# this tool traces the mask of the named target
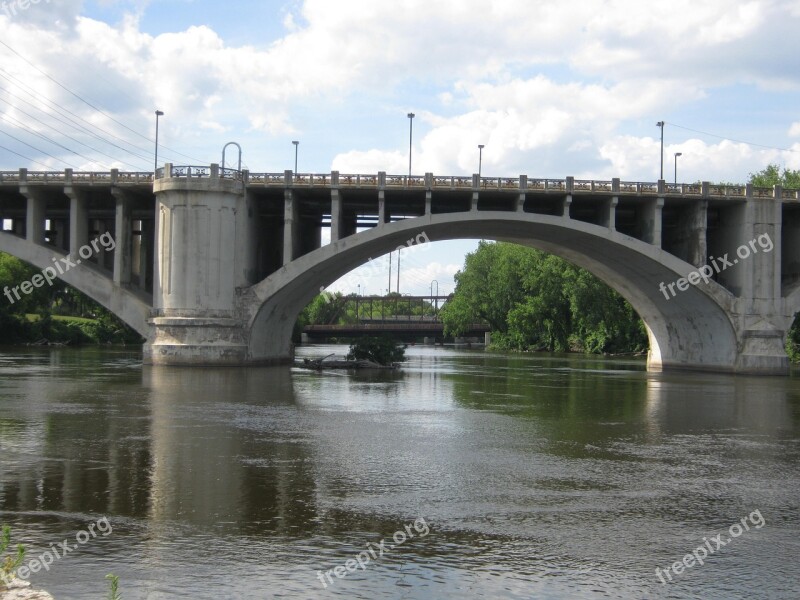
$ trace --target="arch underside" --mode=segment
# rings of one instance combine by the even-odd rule
[[[72,268],[59,275],[60,279],[83,293],[109,310],[145,338],[152,336],[152,326],[148,323],[151,307],[146,296],[136,294],[115,284],[113,280],[91,264],[82,264]],[[14,256],[40,269],[54,266],[53,259],[62,258],[67,256],[51,248],[35,244],[24,239],[7,233],[0,233],[0,251]]]
[[[482,211],[453,214],[436,214],[390,223],[356,234],[304,255],[249,289],[245,300],[249,330],[249,354],[253,361],[284,359],[290,356],[290,339],[293,326],[300,312],[321,289],[372,258],[381,256],[422,232],[432,241],[459,239],[491,239],[522,244],[552,253],[588,270],[626,298],[645,322],[650,338],[649,368],[656,370],[671,367],[710,370],[734,370],[737,357],[737,337],[730,315],[734,297],[715,282],[693,286],[667,299],[659,288],[661,282],[668,284],[692,271],[694,267],[655,246],[602,227],[578,221],[536,214]]]

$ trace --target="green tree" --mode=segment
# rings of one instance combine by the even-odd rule
[[[749,182],[755,186],[760,187],[772,187],[779,184],[785,188],[800,189],[800,170],[781,169],[780,165],[776,164],[770,164],[759,172],[750,174]]]
[[[395,340],[388,336],[374,336],[370,337],[364,337],[358,340],[351,345],[347,356],[347,360],[369,360],[381,365],[390,365],[396,362],[401,362],[405,360],[405,349],[397,344]]]
[[[509,349],[544,349],[552,351],[623,352],[638,351],[647,348],[646,329],[630,304],[614,291],[588,272],[545,252],[513,244],[481,242],[477,250],[466,257],[464,269],[456,275],[457,291],[441,312],[447,335],[460,335],[472,323],[483,320],[490,325],[496,346]]]

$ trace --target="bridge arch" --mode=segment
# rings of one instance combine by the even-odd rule
[[[145,338],[152,337],[152,326],[148,323],[151,307],[144,295],[138,295],[115,284],[111,278],[88,265],[80,265],[65,272],[58,277],[110,311]],[[65,258],[66,256],[52,248],[33,243],[10,234],[0,234],[0,251],[16,257],[40,269],[53,266],[53,258]]]
[[[652,245],[597,225],[538,214],[497,211],[478,211],[454,214],[435,214],[385,224],[345,238],[296,259],[248,290],[243,299],[248,332],[248,351],[252,361],[280,360],[290,357],[291,333],[297,316],[321,289],[373,257],[381,256],[423,232],[431,242],[456,239],[491,239],[527,245],[552,253],[588,270],[626,298],[645,322],[650,340],[648,367],[653,370],[672,367],[735,371],[741,346],[736,326],[731,317],[734,306],[734,296],[716,282],[702,283],[667,299],[659,288],[660,282],[671,283],[693,271],[695,267]]]

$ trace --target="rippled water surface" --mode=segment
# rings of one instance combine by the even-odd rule
[[[142,367],[139,353],[114,350],[2,350],[0,358],[0,521],[11,524],[15,540],[26,544],[30,559],[106,517],[114,530],[97,535],[31,579],[61,600],[105,597],[107,572],[118,574],[125,600],[181,598],[503,598],[800,598],[800,379],[692,374],[647,374],[642,361],[558,356],[508,356],[438,348],[408,348],[409,360],[400,372],[314,372],[297,368],[191,369]],[[729,543],[662,584],[656,574],[719,535]],[[371,547],[376,556],[382,539],[384,552],[361,568],[351,560]],[[298,349],[298,356],[323,356],[342,347],[315,346]],[[744,519],[750,529],[731,539],[731,526]]]

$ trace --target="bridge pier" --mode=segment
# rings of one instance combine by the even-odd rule
[[[154,283],[154,309],[150,322],[155,332],[144,348],[144,362],[163,365],[243,365],[247,359],[247,343],[245,329],[237,315],[235,303],[237,280],[236,274],[246,266],[237,264],[237,243],[248,244],[248,231],[237,232],[236,210],[243,200],[244,188],[241,180],[223,177],[217,165],[211,165],[209,177],[191,176],[191,166],[187,176],[175,176],[170,163],[165,166],[164,177],[155,181],[157,225]]]

